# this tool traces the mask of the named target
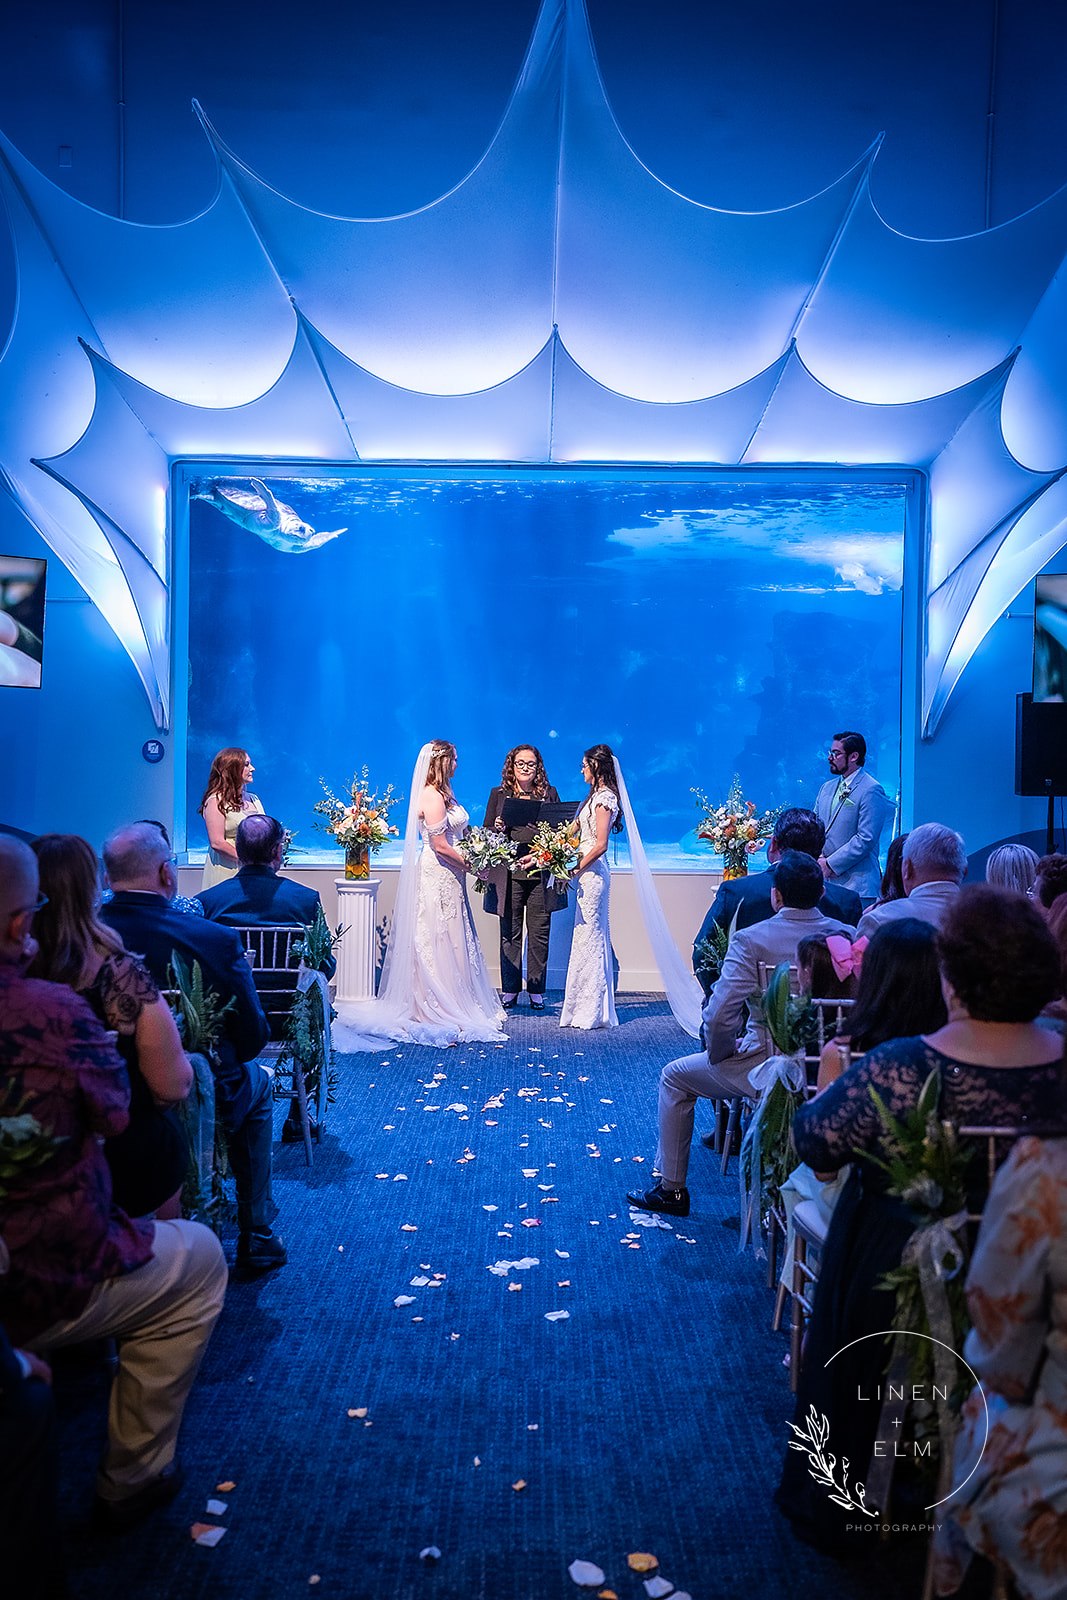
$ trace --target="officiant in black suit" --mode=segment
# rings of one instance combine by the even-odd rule
[[[566,890],[544,886],[540,872],[508,873],[491,882],[485,898],[485,910],[500,917],[500,954],[502,1005],[506,1011],[515,1007],[523,987],[522,959],[524,927],[526,940],[526,987],[532,1009],[543,1010],[551,914],[566,905]],[[502,813],[505,799],[558,802],[560,796],[549,782],[538,748],[524,744],[509,751],[503,767],[500,785],[491,790],[482,827],[503,831],[509,839],[523,847],[530,844],[534,826],[505,825]]]
[[[825,827],[813,811],[802,808],[786,808],[779,814],[767,852],[769,871],[723,881],[697,935],[694,945],[694,969],[701,978],[700,944],[711,937],[715,925],[728,935],[734,931],[768,919],[774,914],[771,899],[775,864],[786,850],[799,851],[818,860],[825,844]],[[859,895],[828,881],[817,907],[823,916],[854,926],[858,924],[863,908]]]

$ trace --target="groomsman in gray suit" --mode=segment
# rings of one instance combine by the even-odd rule
[[[821,786],[814,809],[826,828],[826,838],[819,864],[826,880],[842,888],[850,889],[867,901],[877,896],[880,889],[879,841],[883,827],[891,814],[891,805],[881,785],[865,769],[867,748],[864,736],[851,730],[834,734],[828,755],[831,778]]]
[[[766,1050],[738,1053],[737,1036],[742,1028],[746,1006],[760,986],[760,966],[771,969],[783,961],[794,962],[803,938],[837,933],[851,939],[853,927],[823,914],[817,909],[825,883],[814,859],[802,851],[784,851],[773,871],[772,916],[733,934],[720,975],[702,1011],[706,1050],[670,1062],[661,1071],[658,1102],[659,1138],[656,1159],[657,1182],[646,1192],[631,1192],[627,1197],[631,1207],[685,1217],[690,1213],[690,1198],[686,1183],[697,1098],[756,1097],[748,1073],[765,1058]]]

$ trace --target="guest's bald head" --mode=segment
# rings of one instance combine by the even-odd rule
[[[0,834],[0,918],[7,919],[17,911],[34,902],[37,898],[39,877],[36,857],[28,844],[12,835]]]
[[[111,887],[117,892],[134,891],[158,893],[169,899],[173,894],[176,881],[171,860],[171,850],[157,824],[150,822],[136,822],[116,830],[106,841],[103,848],[103,860]]]
[[[26,843],[10,835],[0,834],[0,958],[15,959],[26,956],[26,944],[32,919],[30,913],[38,897],[38,869],[35,855]]]

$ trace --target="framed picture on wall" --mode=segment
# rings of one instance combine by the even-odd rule
[[[1033,699],[1035,703],[1064,703],[1067,699],[1067,574],[1047,574],[1037,577],[1035,596],[1034,676]]]
[[[40,688],[42,676],[45,602],[46,560],[41,558],[0,554],[0,687]]]

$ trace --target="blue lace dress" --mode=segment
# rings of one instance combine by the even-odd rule
[[[886,1175],[862,1156],[880,1150],[881,1124],[869,1090],[874,1087],[895,1116],[912,1109],[930,1072],[939,1074],[941,1116],[959,1125],[1048,1127],[1062,1121],[1061,1062],[997,1069],[956,1061],[919,1038],[892,1041],[873,1050],[795,1115],[794,1136],[800,1158],[821,1173],[853,1163],[851,1174],[832,1215],[824,1251],[798,1392],[795,1419],[801,1425],[812,1407],[829,1422],[827,1450],[850,1463],[851,1482],[866,1483],[880,1410],[877,1400],[861,1403],[858,1395],[872,1396],[888,1365],[889,1341],[870,1337],[892,1328],[894,1294],[877,1286],[884,1275],[898,1265],[916,1220],[904,1202],[886,1192]],[[830,1491],[811,1478],[806,1454],[788,1449],[777,1501],[799,1535],[825,1548],[871,1547],[872,1535],[863,1531],[863,1518],[830,1503]],[[985,1167],[975,1160],[969,1206],[978,1210],[985,1199]]]

